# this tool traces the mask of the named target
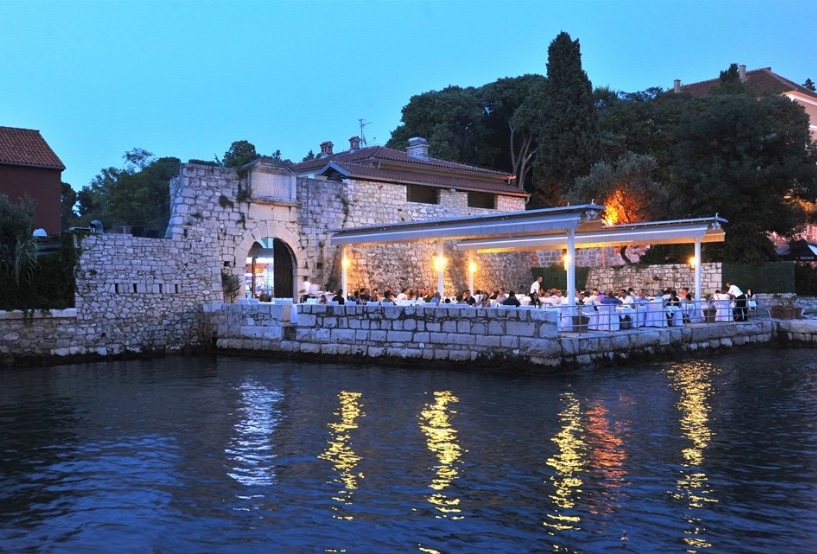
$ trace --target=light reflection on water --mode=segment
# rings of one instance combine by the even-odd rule
[[[126,552],[571,552],[654,552],[805,553],[817,542],[817,368],[811,351],[756,350],[689,362],[585,371],[567,376],[480,375],[436,370],[306,364],[237,358],[183,358],[79,365],[0,372],[0,552],[106,552],[113,548]]]

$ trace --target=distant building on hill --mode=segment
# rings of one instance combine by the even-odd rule
[[[61,174],[65,166],[37,130],[7,127],[0,126],[0,193],[7,195],[11,201],[15,202],[25,197],[30,197],[36,201],[35,214],[35,227],[44,229],[50,235],[60,234],[61,230]]]
[[[801,105],[809,116],[811,137],[817,141],[817,92],[811,90],[775,73],[769,68],[764,68],[747,71],[746,65],[738,65],[738,73],[741,81],[750,92],[758,98],[769,95],[783,95]],[[682,86],[680,78],[674,81],[674,89],[676,93],[684,92],[696,97],[708,96],[712,89],[720,84],[720,79],[716,78]]]

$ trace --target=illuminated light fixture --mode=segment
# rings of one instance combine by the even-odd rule
[[[347,269],[349,268],[351,264],[351,260],[349,258],[343,257],[342,260],[342,264],[343,268]]]
[[[469,271],[472,275],[473,274],[477,272],[477,263],[472,260],[470,261],[469,262]]]
[[[688,260],[688,264],[691,268],[695,268],[697,264],[697,259],[695,256],[691,256]]]
[[[447,259],[443,256],[433,256],[433,261],[434,269],[439,272],[445,268],[447,263]]]
[[[571,258],[569,254],[565,253],[562,257],[563,264],[565,268],[565,270],[570,263],[571,261]]]

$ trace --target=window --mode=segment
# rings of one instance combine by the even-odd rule
[[[439,204],[438,192],[435,188],[417,185],[407,185],[407,201],[428,204]]]
[[[490,193],[480,192],[468,192],[468,207],[475,208],[495,209],[495,195]]]

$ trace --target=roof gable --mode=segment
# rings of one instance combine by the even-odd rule
[[[402,151],[384,147],[376,146],[332,154],[304,162],[293,164],[294,171],[301,175],[310,173],[319,174],[339,173],[347,178],[403,184],[414,184],[442,188],[454,188],[464,190],[490,192],[518,196],[528,196],[524,191],[508,183],[512,176],[507,173],[434,158],[419,158],[413,157]]]
[[[63,170],[65,166],[43,138],[38,130],[16,128],[0,126],[0,164],[27,166]]]
[[[761,97],[769,95],[778,95],[795,91],[810,97],[817,99],[817,93],[808,89],[772,72],[771,68],[763,68],[745,72],[744,86],[756,97]],[[720,78],[708,80],[681,86],[681,91],[696,97],[706,96],[711,94],[712,89],[720,84]]]

